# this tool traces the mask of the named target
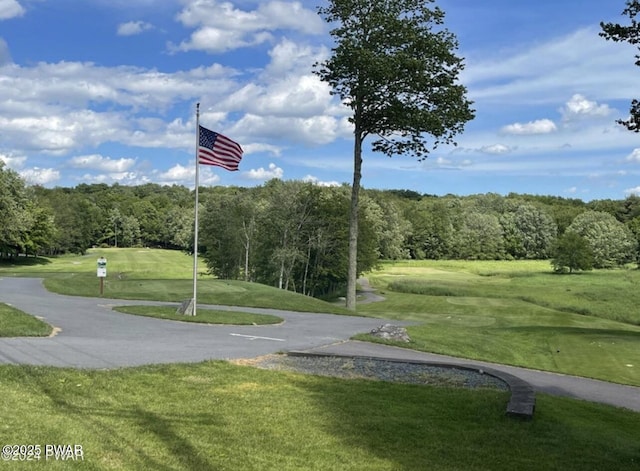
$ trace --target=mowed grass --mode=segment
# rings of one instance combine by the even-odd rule
[[[5,304],[0,303],[0,337],[42,336],[46,336],[50,335],[52,331],[52,327],[48,324],[37,318]]]
[[[193,258],[182,252],[168,250],[133,248],[129,249],[93,249],[83,256],[68,256],[34,259],[21,258],[14,263],[0,265],[0,276],[17,276],[45,278],[45,287],[51,291],[62,294],[95,297],[100,296],[100,282],[96,275],[96,261],[101,256],[107,258],[107,277],[104,281],[102,297],[109,298],[180,302],[193,296]],[[233,280],[219,280],[206,274],[206,265],[201,260],[199,267],[197,300],[199,304],[214,304],[238,306],[271,308],[304,312],[319,312],[341,314],[350,314],[346,309],[314,298],[260,284]]]
[[[444,389],[361,380],[346,380],[256,369],[222,362],[207,362],[198,364],[155,366],[109,371],[94,371],[31,367],[0,366],[0,413],[4,419],[0,427],[3,444],[82,444],[84,458],[82,462],[43,461],[39,463],[10,462],[11,469],[40,469],[139,470],[158,469],[263,471],[268,470],[434,470],[558,470],[567,471],[637,469],[640,464],[640,414],[601,405],[542,395],[538,395],[536,415],[529,423],[504,416],[509,393],[487,390]]]
[[[10,462],[14,469],[146,470],[151,469],[221,470],[495,470],[607,470],[640,468],[640,414],[612,407],[539,394],[534,419],[527,423],[504,416],[509,394],[501,391],[453,389],[311,376],[287,372],[268,371],[222,362],[207,362],[188,365],[164,365],[102,371],[78,370],[23,366],[0,366],[0,437],[3,444],[82,444],[85,461]],[[507,289],[515,278],[528,278],[532,268],[519,265],[511,272],[496,264],[491,273],[452,265],[433,266],[418,264],[404,266],[405,273],[378,273],[370,279],[389,298],[385,302],[360,306],[359,313],[415,321],[417,325],[409,329],[416,349],[458,351],[463,356],[480,355],[533,364],[562,364],[566,352],[574,369],[578,363],[592,376],[607,369],[621,382],[615,368],[624,352],[619,345],[625,337],[638,352],[638,327],[607,319],[582,315],[531,302]],[[91,253],[86,257],[60,257],[29,266],[3,266],[0,276],[37,276],[66,294],[96,295],[95,259],[104,253],[109,261],[105,296],[175,302],[190,297],[190,258],[174,252],[160,258],[164,262],[175,256],[174,265],[166,267],[159,260],[136,263],[149,253],[118,249]],[[202,279],[199,285],[199,303],[249,305],[245,301],[281,306],[285,303],[327,313],[332,305],[304,297],[257,285]],[[391,280],[414,278],[418,291],[423,279],[434,284],[448,277],[451,281],[438,289],[459,291],[422,294],[390,291]],[[585,347],[588,334],[601,341],[610,335],[612,342]],[[475,286],[475,295],[461,291]]]
[[[130,306],[114,306],[113,309],[119,312],[157,318],[186,322],[211,324],[234,325],[260,325],[275,324],[283,322],[282,318],[273,315],[259,314],[245,312],[224,310],[217,310],[198,308],[195,316],[187,316],[177,313],[176,307],[158,306],[151,306],[134,305]]]
[[[393,291],[432,295],[446,295],[472,297],[521,299],[530,303],[560,311],[600,317],[632,324],[640,325],[640,269],[597,270],[569,275],[554,274],[548,261],[516,261],[512,262],[490,261],[422,261],[411,262],[385,263],[381,271],[375,274],[376,279],[385,278],[384,283]]]
[[[640,316],[636,303],[640,302],[637,285],[640,281],[640,270],[606,270],[572,276],[552,275],[547,262],[431,262],[404,262],[384,264],[382,269],[369,275],[371,283],[387,298],[384,302],[360,306],[359,313],[390,318],[415,321],[417,325],[408,328],[412,341],[408,348],[588,377],[640,386],[640,326],[635,325]],[[374,340],[366,335],[358,338]]]

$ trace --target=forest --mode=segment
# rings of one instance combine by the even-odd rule
[[[420,259],[510,260],[527,259],[553,259],[564,236],[568,234],[585,244],[591,258],[590,268],[612,268],[640,262],[640,197],[632,195],[623,200],[595,200],[587,202],[578,199],[526,194],[428,195],[409,190],[385,190],[361,189],[358,265],[359,273],[372,269],[380,260]],[[347,275],[349,186],[321,186],[300,181],[283,181],[275,179],[256,187],[209,187],[200,189],[199,226],[199,252],[206,261],[207,271],[220,278],[254,281],[314,296],[323,296],[343,289]],[[193,252],[194,192],[184,186],[80,184],[73,188],[28,186],[16,172],[0,165],[0,257],[5,258],[20,256],[53,256],[68,253],[82,254],[91,247],[158,247]]]

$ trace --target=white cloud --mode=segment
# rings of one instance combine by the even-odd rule
[[[605,104],[598,104],[597,102],[588,100],[582,95],[578,94],[574,94],[561,111],[564,119],[569,120],[582,117],[605,117],[610,115],[613,111]]]
[[[260,3],[255,11],[246,11],[238,9],[230,2],[222,2],[215,0],[189,0],[176,18],[185,26],[197,28],[188,41],[183,41],[180,45],[170,47],[174,50],[200,50],[212,53],[217,53],[264,43],[273,40],[272,32],[280,30],[290,30],[308,34],[318,34],[322,32],[324,24],[317,14],[312,10],[304,8],[300,1],[288,2],[278,0]]]
[[[503,127],[501,131],[506,134],[524,135],[539,134],[548,134],[557,131],[557,128],[554,122],[548,119],[542,119],[522,124],[523,123],[515,123]]]
[[[45,185],[52,182],[56,181],[60,179],[60,173],[58,170],[51,168],[41,168],[35,167],[31,169],[26,169],[19,172],[21,176],[27,184],[36,185]]]
[[[640,196],[640,186],[636,187],[627,189],[623,192],[627,195],[635,195]]]
[[[130,22],[123,23],[118,26],[117,33],[120,36],[127,36],[136,35],[153,28],[151,24],[141,21],[128,21]]]
[[[253,180],[267,180],[275,178],[281,179],[284,173],[283,169],[278,167],[275,163],[270,163],[267,169],[262,168],[256,169],[252,169],[246,172],[243,172],[243,175],[247,178]]]
[[[509,146],[502,144],[495,144],[493,145],[484,146],[479,149],[481,153],[496,155],[500,155],[508,153],[514,150]]]
[[[302,180],[302,181],[315,184],[315,185],[323,187],[335,187],[340,186],[340,183],[336,181],[322,181],[318,178],[314,176],[310,175],[306,175]]]
[[[15,0],[0,0],[0,20],[8,19],[16,17],[23,15],[25,11],[23,7]]]
[[[308,75],[298,76],[293,75],[271,83],[267,86],[261,87],[255,84],[248,84],[237,92],[229,96],[227,102],[243,107],[247,112],[262,115],[307,117],[311,117],[326,113],[333,106],[329,88],[315,76]]]
[[[530,104],[557,103],[576,93],[596,97],[600,100],[622,99],[627,100],[637,93],[637,70],[632,61],[633,48],[603,40],[599,35],[599,27],[591,27],[578,30],[564,36],[552,38],[542,43],[538,42],[531,45],[520,45],[510,54],[500,50],[495,52],[492,57],[474,58],[472,54],[467,56],[467,66],[461,77],[463,82],[469,87],[471,98],[479,102],[505,104]]]
[[[268,144],[260,143],[253,143],[249,144],[243,144],[242,147],[245,155],[259,153],[269,153],[277,157],[281,156],[282,148],[277,146]]]
[[[6,166],[13,169],[17,169],[22,168],[27,159],[25,156],[16,157],[16,156],[5,154],[0,153],[0,160],[4,162]]]
[[[280,78],[294,72],[301,75],[309,73],[313,64],[326,58],[328,52],[325,46],[314,47],[296,42],[287,38],[283,38],[269,51],[270,61],[263,73],[263,78]]]
[[[307,118],[284,118],[268,116],[261,116],[253,114],[247,114],[235,124],[234,129],[240,129],[248,136],[260,136],[266,138],[278,139],[287,138],[295,142],[301,142],[314,145],[318,145],[327,144],[333,142],[337,137],[341,137],[342,130],[340,126],[340,122],[331,116],[320,115]]]
[[[227,112],[220,104],[235,86],[231,78],[235,72],[218,64],[174,73],[163,73],[155,70],[124,66],[116,67],[100,67],[91,63],[61,62],[55,64],[39,63],[31,67],[8,64],[0,67],[0,126],[3,130],[3,151],[38,151],[61,155],[84,146],[96,146],[109,141],[151,147],[187,148],[191,141],[184,136],[193,132],[193,123],[178,119],[168,122],[160,118],[137,117],[138,113],[167,109],[177,103],[198,99],[217,104],[218,118],[223,120]],[[93,111],[91,107],[108,103],[107,110]]]
[[[129,158],[112,159],[108,157],[104,157],[97,154],[92,155],[89,155],[73,157],[69,161],[70,166],[77,168],[84,168],[110,172],[125,172],[132,168],[137,160]]]
[[[189,180],[195,181],[195,166],[190,166],[186,167],[179,164],[177,164],[165,172],[159,173],[157,176],[158,179],[163,182],[183,182]]]
[[[635,162],[640,163],[640,148],[637,148],[633,150],[631,154],[629,154],[626,158],[627,161],[631,162]]]
[[[82,176],[80,180],[84,182],[99,183],[106,183],[108,184],[117,183],[121,185],[134,186],[146,184],[151,182],[150,178],[145,175],[142,175],[136,172],[113,172],[115,173],[101,174],[86,174]]]

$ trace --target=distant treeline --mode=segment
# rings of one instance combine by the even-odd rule
[[[630,196],[623,200],[598,200],[589,202],[552,196],[512,194],[505,196],[491,193],[467,196],[432,196],[406,190],[363,190],[360,207],[359,271],[369,270],[381,259],[545,259],[553,257],[556,240],[567,231],[575,232],[590,244],[596,268],[611,267],[637,261],[640,236],[640,197]],[[272,180],[261,186],[249,188],[231,187],[202,188],[200,192],[199,251],[206,259],[210,272],[220,277],[252,280],[312,295],[321,295],[338,289],[345,283],[347,270],[348,218],[350,192],[348,186],[324,187],[305,182]],[[0,166],[0,254],[6,258],[20,254],[47,255],[82,253],[94,246],[127,247],[139,246],[168,248],[193,252],[194,192],[182,186],[81,184],[73,188],[26,186],[17,173]]]

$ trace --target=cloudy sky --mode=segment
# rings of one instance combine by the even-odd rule
[[[311,72],[312,64],[327,57],[331,44],[327,26],[316,13],[317,0],[0,0],[0,159],[34,185],[73,187],[81,182],[134,185],[148,182],[194,186],[195,104],[201,102],[200,124],[238,141],[245,150],[239,173],[201,166],[201,185],[258,185],[271,178],[303,179],[325,184],[351,182],[352,138],[346,111]],[[627,117],[631,98],[640,98],[640,68],[634,67],[635,48],[599,38],[599,21],[629,22],[621,13],[625,0],[437,0],[446,13],[446,25],[460,39],[459,55],[465,58],[466,68],[460,80],[467,86],[477,114],[453,148],[439,148],[423,163],[405,155],[387,159],[365,148],[363,185],[368,188],[408,189],[428,194],[525,193],[552,195],[590,200],[640,194],[640,135],[617,126],[614,120]]]

